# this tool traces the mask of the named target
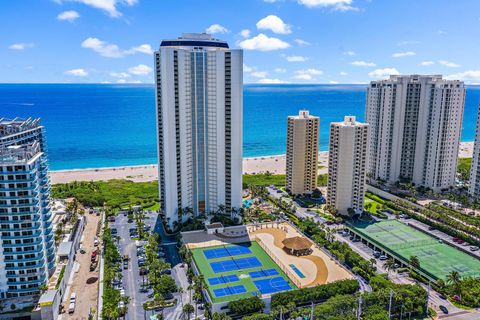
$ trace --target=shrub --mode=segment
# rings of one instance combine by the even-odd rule
[[[264,302],[259,298],[259,297],[256,296],[252,297],[238,300],[232,301],[228,303],[228,307],[232,313],[236,314],[237,315],[244,315],[249,314],[263,310],[265,306]]]

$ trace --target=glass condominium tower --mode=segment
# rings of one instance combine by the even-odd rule
[[[170,227],[186,220],[192,215],[208,214],[219,209],[232,216],[241,207],[242,179],[242,119],[243,97],[243,50],[229,49],[228,44],[207,34],[197,34],[183,34],[178,39],[162,41],[159,50],[155,52],[157,121],[159,188],[161,209]]]
[[[39,119],[17,119],[0,119],[0,250],[0,299],[7,299],[38,294],[40,288],[47,280],[55,265],[55,249],[52,228],[52,216],[49,203],[50,187],[45,149],[44,131]]]

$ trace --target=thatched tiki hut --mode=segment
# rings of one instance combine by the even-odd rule
[[[291,255],[300,256],[307,255],[311,254],[312,250],[311,247],[313,244],[311,241],[306,238],[298,236],[295,237],[287,238],[282,241],[284,251]]]

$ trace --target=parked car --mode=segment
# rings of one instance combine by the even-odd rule
[[[112,228],[111,230],[111,234],[113,235],[117,235],[118,234],[118,230],[116,228]]]
[[[479,247],[475,246],[471,246],[470,249],[470,251],[478,251],[479,249]]]
[[[76,301],[76,293],[72,293],[70,297],[70,301],[68,310],[69,314],[74,313],[75,309]]]
[[[441,305],[439,307],[441,311],[445,314],[448,314],[449,312],[447,308],[445,306]]]
[[[165,269],[161,271],[160,274],[165,274],[170,275],[171,273],[171,269]]]
[[[128,270],[129,264],[128,265],[128,260],[124,261],[123,262],[123,268],[124,270]]]
[[[381,252],[377,251],[376,250],[373,254],[373,255],[375,258],[379,258],[381,256]]]
[[[383,261],[388,259],[388,256],[384,255],[382,255],[378,258]]]

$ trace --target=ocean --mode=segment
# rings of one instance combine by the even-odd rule
[[[151,164],[156,163],[155,101],[153,85],[97,84],[0,84],[0,117],[41,117],[46,130],[50,169],[55,170],[106,167]],[[341,121],[345,115],[355,115],[360,122],[364,119],[365,97],[365,85],[262,85],[253,84],[244,86],[243,157],[252,157],[285,154],[287,116],[298,114],[299,109],[307,109],[312,114],[320,117],[320,150],[328,150],[329,123],[333,121]],[[474,141],[478,105],[480,98],[480,87],[470,86],[467,91],[462,137],[462,141]]]

